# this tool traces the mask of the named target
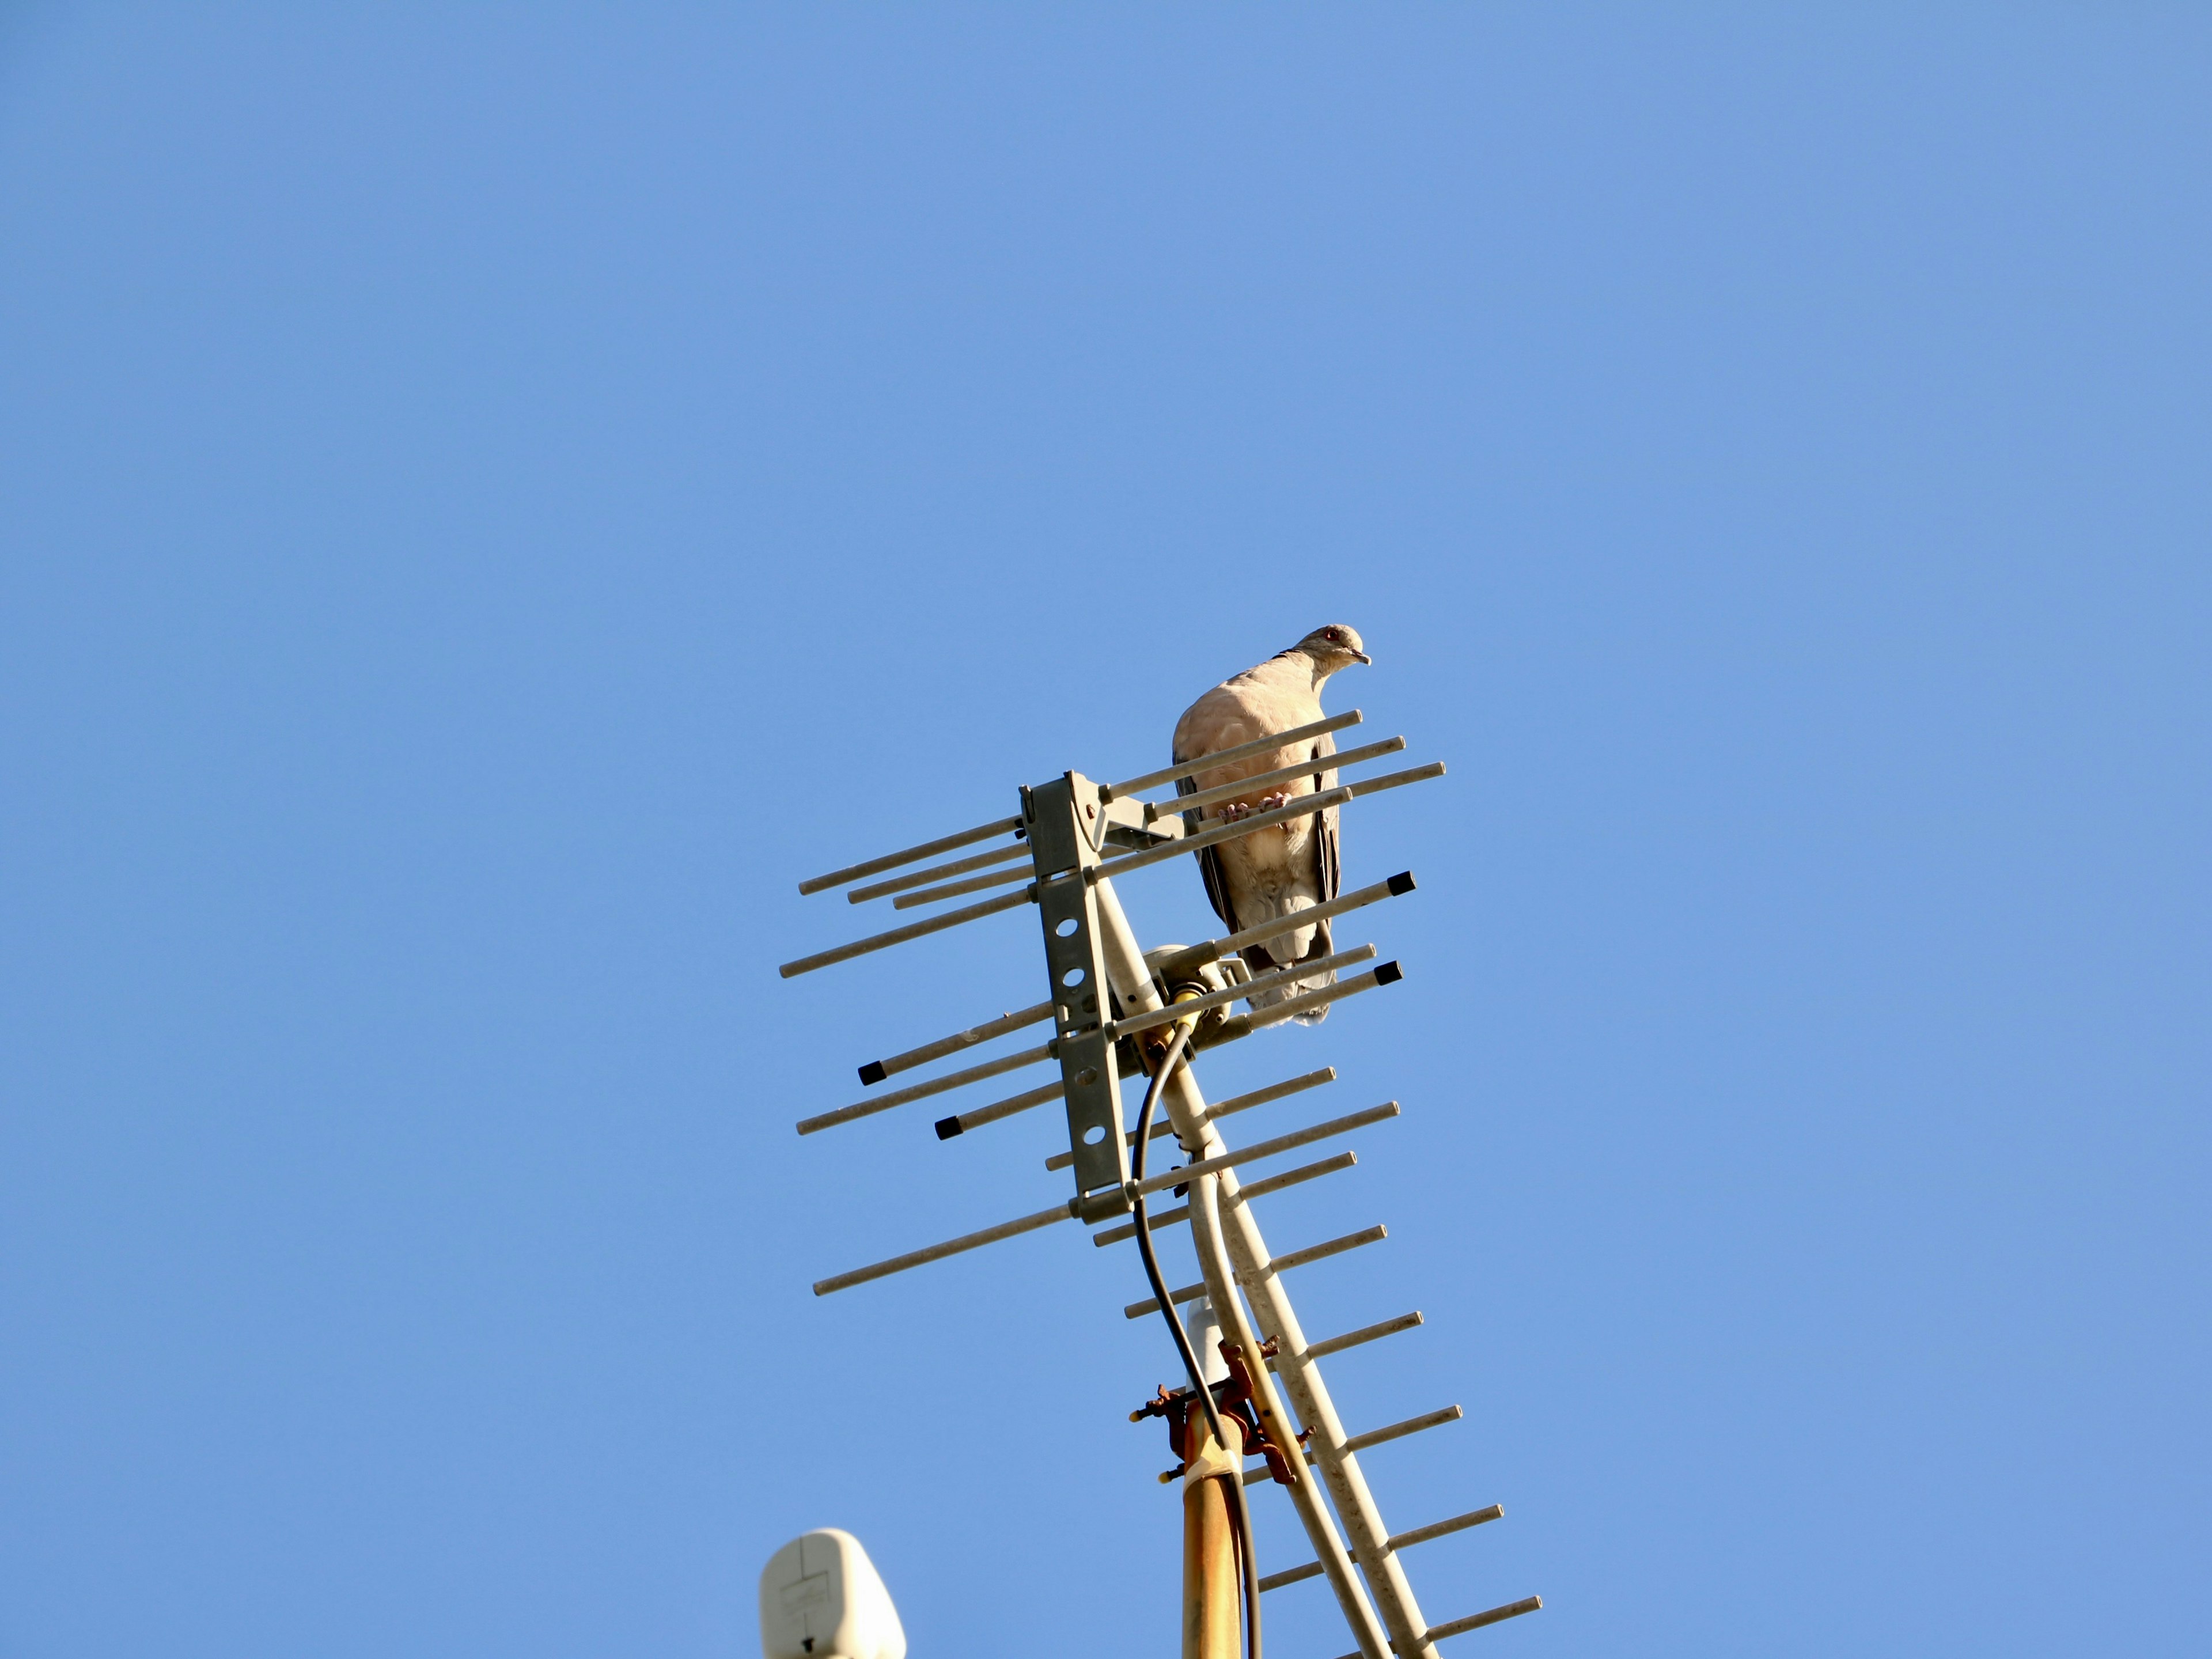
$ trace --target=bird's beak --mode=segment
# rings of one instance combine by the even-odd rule
[[[1364,652],[1356,652],[1352,654],[1358,661],[1364,665],[1372,665],[1372,658]]]

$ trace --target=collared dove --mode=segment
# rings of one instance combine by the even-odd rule
[[[1319,694],[1331,674],[1353,663],[1370,663],[1358,632],[1346,625],[1330,625],[1314,630],[1292,647],[1208,690],[1181,718],[1175,730],[1172,758],[1178,764],[1323,719]],[[1228,841],[1197,853],[1208,897],[1227,930],[1233,933],[1310,908],[1336,896],[1340,884],[1336,808]],[[1183,794],[1210,789],[1310,759],[1319,763],[1336,752],[1332,737],[1326,735],[1198,774],[1178,785]],[[1255,975],[1331,954],[1330,928],[1326,921],[1291,927],[1241,952]],[[1313,774],[1214,808],[1213,820],[1229,821],[1286,805],[1298,796],[1334,787],[1334,771],[1318,764]],[[1334,982],[1331,971],[1261,992],[1249,1000],[1257,1009]],[[1327,1015],[1327,1006],[1297,1017],[1304,1023],[1317,1023]]]

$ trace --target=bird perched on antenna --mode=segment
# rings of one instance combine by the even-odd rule
[[[1282,917],[1286,929],[1241,952],[1255,974],[1326,957],[1333,951],[1328,921],[1296,926],[1296,914],[1337,896],[1340,877],[1337,809],[1228,840],[1197,853],[1209,900],[1225,927],[1233,933]],[[1322,720],[1321,690],[1332,674],[1354,663],[1370,664],[1357,630],[1340,623],[1317,629],[1288,649],[1211,689],[1182,715],[1175,730],[1172,759],[1177,765]],[[1313,773],[1215,808],[1216,821],[1231,821],[1291,804],[1297,797],[1334,787],[1334,773],[1322,763],[1336,752],[1333,738],[1324,735],[1198,774],[1177,785],[1181,793],[1195,793],[1309,760],[1317,763]],[[1289,981],[1254,996],[1251,1005],[1259,1009],[1334,982],[1333,970],[1308,980]],[[1297,1017],[1304,1023],[1317,1023],[1327,1015],[1326,1006]]]

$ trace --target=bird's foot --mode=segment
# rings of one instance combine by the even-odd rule
[[[1277,790],[1261,796],[1250,802],[1229,802],[1219,809],[1218,819],[1224,823],[1232,823],[1258,814],[1275,811],[1289,805],[1297,797],[1289,791]]]

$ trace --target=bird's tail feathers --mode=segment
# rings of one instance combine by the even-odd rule
[[[1293,924],[1285,932],[1243,951],[1243,958],[1255,975],[1305,961],[1317,960],[1333,953],[1329,923],[1325,920],[1301,928]],[[1280,981],[1249,997],[1248,1004],[1255,1012],[1335,984],[1335,970],[1328,969],[1316,975]],[[1313,907],[1315,901],[1299,895],[1289,897],[1281,914],[1287,921],[1301,910]],[[1291,1017],[1296,1024],[1317,1024],[1328,1016],[1327,1005]]]

